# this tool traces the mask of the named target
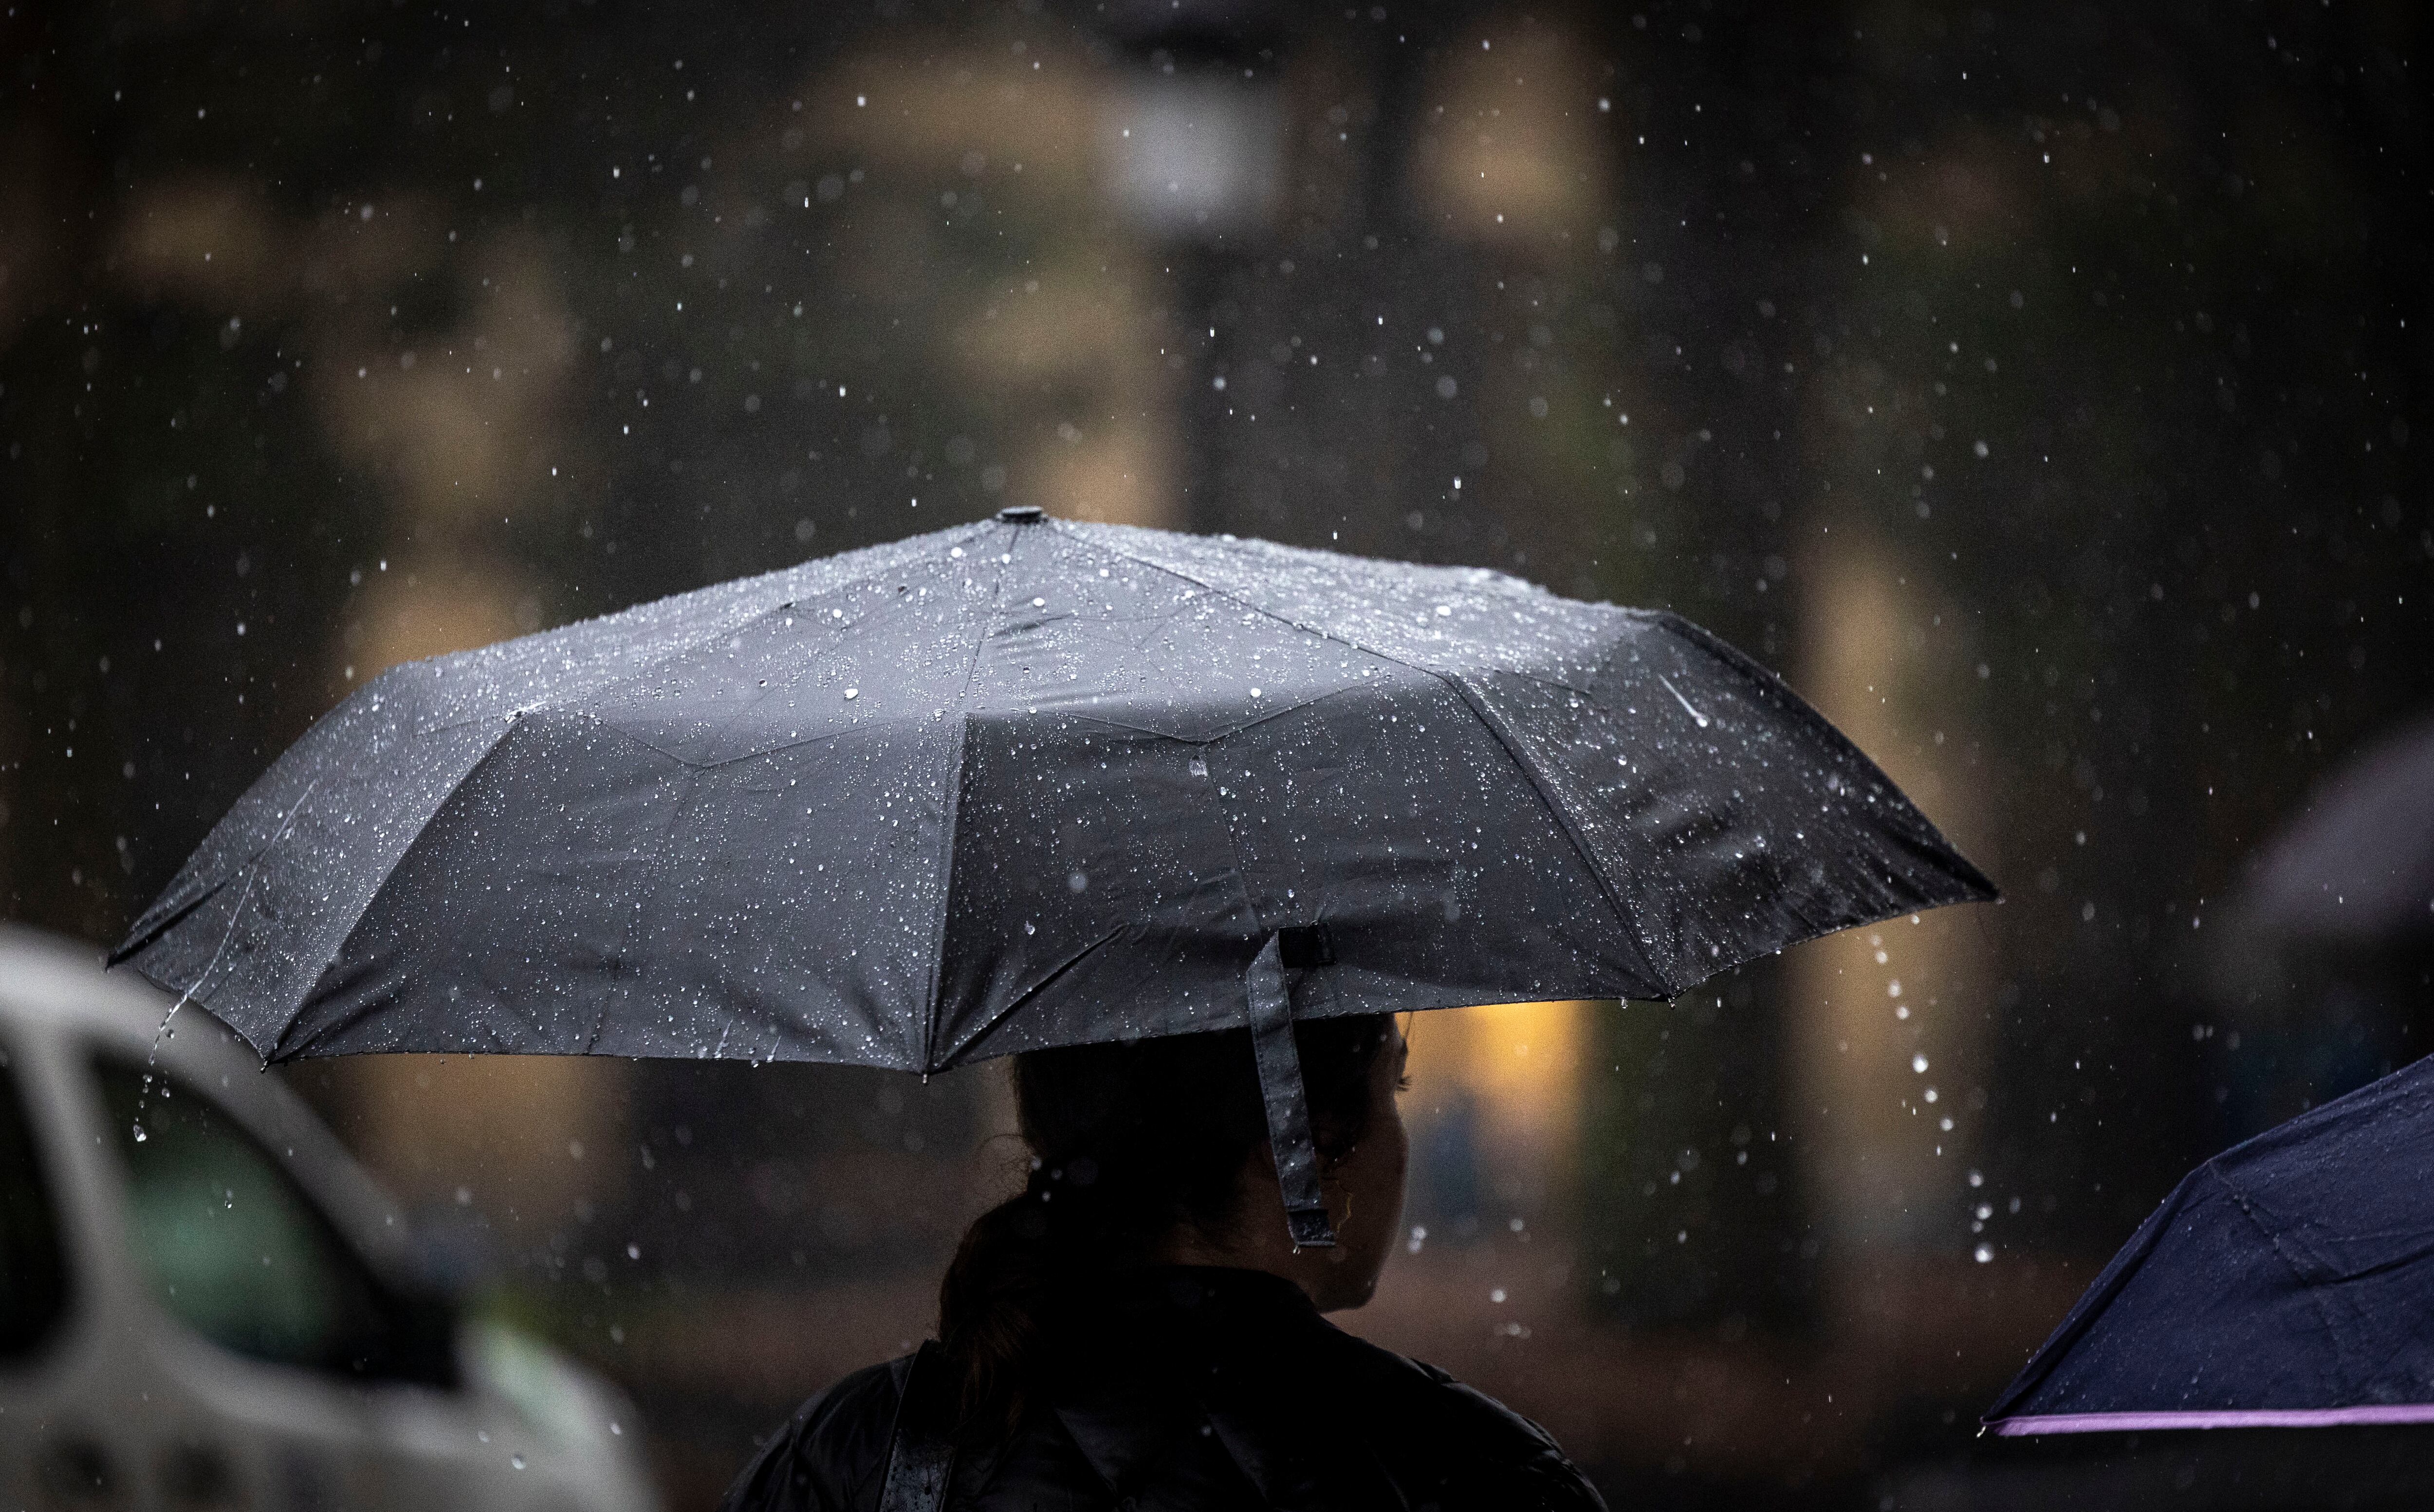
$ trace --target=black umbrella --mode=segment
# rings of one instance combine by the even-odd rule
[[[1995,1433],[2010,1436],[2100,1431],[2434,1422],[2434,1058],[2427,1058],[2318,1108],[2212,1159],[2188,1176],[2119,1252],[1986,1416]]]
[[[1497,573],[1380,562],[1249,541],[1059,522],[1013,508],[991,521],[824,559],[383,675],[325,717],[244,797],[131,932],[117,956],[226,1020],[267,1059],[368,1051],[579,1053],[847,1062],[926,1072],[1035,1047],[1252,1024],[1285,1163],[1299,1149],[1291,1018],[1543,998],[1671,998],[1713,972],[1820,933],[1995,892],[1863,756],[1767,672],[1676,616],[1569,601]]]

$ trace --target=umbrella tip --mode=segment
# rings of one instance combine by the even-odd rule
[[[1017,524],[1037,524],[1046,518],[1044,509],[1037,506],[1023,505],[1007,507],[996,511],[995,519],[1002,523]]]

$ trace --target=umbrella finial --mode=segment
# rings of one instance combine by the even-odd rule
[[[1001,523],[1019,524],[1039,524],[1046,518],[1044,509],[1039,506],[1022,505],[1003,507],[996,512],[995,519]]]

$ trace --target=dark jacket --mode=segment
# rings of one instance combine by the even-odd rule
[[[960,1511],[1270,1508],[1603,1512],[1603,1502],[1541,1428],[1443,1373],[1362,1341],[1323,1321],[1298,1286],[1264,1272],[1159,1266],[1120,1275],[1073,1326],[1059,1330],[1054,1362],[1010,1441],[986,1451],[948,1453],[944,1434],[928,1428],[935,1377],[934,1350],[856,1371],[805,1404],[742,1474],[724,1504],[732,1512],[875,1512],[885,1486],[890,1508],[932,1502],[908,1496],[907,1450],[927,1434],[946,1472],[945,1506]],[[913,1411],[899,1417],[917,1357],[923,1361]]]

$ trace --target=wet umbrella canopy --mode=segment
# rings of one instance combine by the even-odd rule
[[[1018,508],[990,521],[805,564],[382,676],[320,722],[246,795],[133,929],[118,956],[231,1023],[266,1057],[407,1050],[823,1060],[928,1072],[1038,1046],[1254,1025],[1283,1165],[1296,1091],[1290,1019],[1542,998],[1670,998],[1713,972],[1822,933],[1995,891],[1864,757],[1766,671],[1676,616],[1566,600],[1500,574],[1373,561],[1243,541],[1058,522]]]
[[[2434,1059],[2425,1059],[2227,1151],[2194,1171],[2136,1232],[1987,1415],[1994,1431],[2011,1436],[2098,1431],[2434,1422],[2434,1316],[2425,1304],[2434,1283]]]

